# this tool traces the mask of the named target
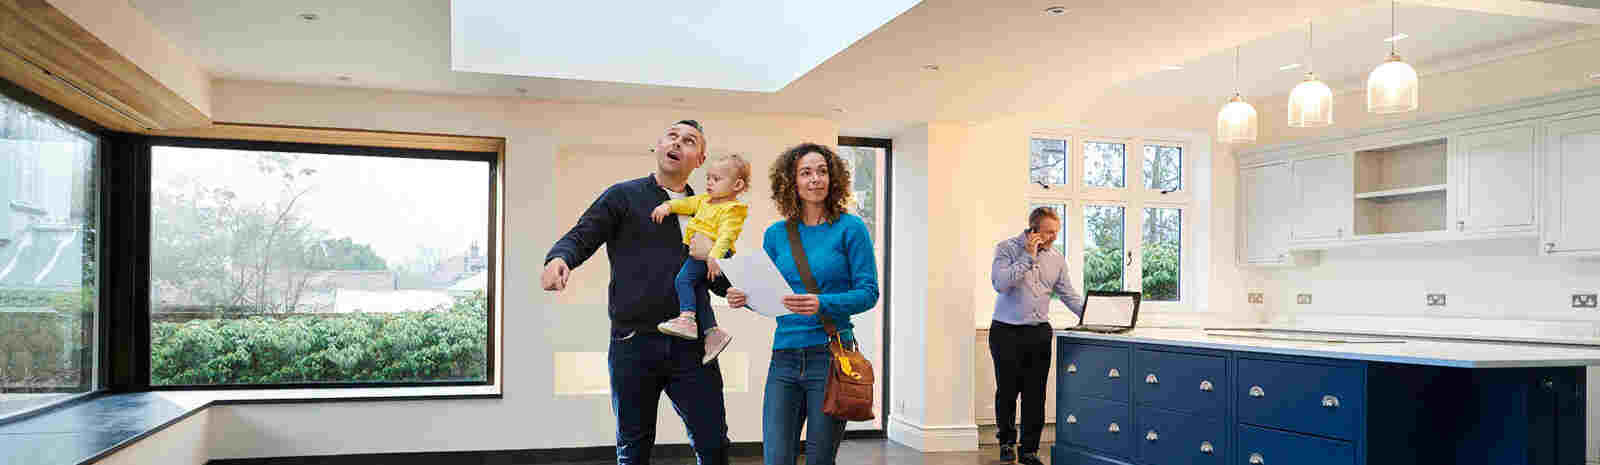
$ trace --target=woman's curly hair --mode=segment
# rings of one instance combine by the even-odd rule
[[[824,202],[824,219],[829,222],[837,221],[841,215],[848,212],[852,201],[851,180],[851,172],[843,160],[831,149],[822,145],[808,142],[790,148],[783,152],[772,166],[770,172],[770,181],[772,189],[772,198],[782,216],[792,221],[803,221],[803,213],[802,202],[797,193],[798,171],[797,165],[801,158],[811,153],[817,153],[824,157],[829,178],[828,194]]]

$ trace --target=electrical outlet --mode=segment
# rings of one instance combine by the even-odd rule
[[[1248,303],[1253,304],[1264,304],[1264,293],[1258,292],[1252,292],[1247,294]]]
[[[1600,307],[1600,299],[1597,299],[1600,295],[1590,293],[1592,294],[1574,294],[1571,296],[1573,308],[1595,308]]]
[[[1297,303],[1303,305],[1312,303],[1312,294],[1297,294]]]
[[[1427,306],[1434,306],[1441,307],[1446,306],[1446,294],[1427,294],[1426,298]]]

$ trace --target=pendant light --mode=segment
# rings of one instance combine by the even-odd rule
[[[1317,78],[1311,67],[1313,35],[1312,23],[1308,22],[1307,69],[1304,80],[1290,92],[1288,107],[1288,126],[1298,128],[1326,127],[1332,124],[1332,90]]]
[[[1369,77],[1367,88],[1367,105],[1369,112],[1377,114],[1389,114],[1413,111],[1418,108],[1418,77],[1414,68],[1402,60],[1395,50],[1396,36],[1394,32],[1395,22],[1395,3],[1391,3],[1391,53],[1385,61],[1373,70]]]
[[[1219,142],[1231,144],[1254,142],[1258,136],[1257,111],[1248,103],[1244,101],[1242,95],[1238,90],[1238,74],[1240,49],[1236,46],[1236,57],[1234,71],[1234,77],[1236,92],[1219,112],[1218,117],[1217,135]]]

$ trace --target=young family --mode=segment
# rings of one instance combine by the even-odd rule
[[[750,187],[751,165],[740,155],[715,156],[706,167],[705,193],[698,196],[688,182],[692,172],[708,161],[706,132],[698,121],[684,120],[670,126],[653,147],[658,169],[648,176],[615,184],[601,194],[548,253],[541,284],[548,291],[563,291],[571,273],[605,244],[611,267],[608,310],[611,324],[608,360],[613,409],[617,420],[617,463],[648,464],[654,442],[659,398],[664,391],[688,429],[690,442],[702,465],[727,465],[728,440],[722,376],[716,358],[734,338],[718,326],[709,303],[709,291],[725,296],[732,307],[743,308],[748,297],[722,276],[717,261],[741,252],[734,248],[751,206],[738,198]],[[846,423],[823,413],[826,379],[832,358],[821,316],[830,318],[844,343],[854,342],[852,316],[870,310],[878,301],[879,289],[872,238],[863,220],[849,213],[851,174],[837,154],[826,146],[806,142],[784,151],[770,169],[772,207],[785,219],[766,228],[761,244],[796,294],[781,299],[790,314],[778,317],[764,394],[763,425],[764,463],[794,465],[802,430],[806,430],[806,464],[833,465]],[[789,223],[797,223],[800,246],[819,293],[809,293],[790,245]]]

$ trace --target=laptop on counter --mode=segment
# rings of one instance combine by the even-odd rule
[[[1112,334],[1130,331],[1135,327],[1141,300],[1141,293],[1128,291],[1087,291],[1082,315],[1079,325],[1064,329],[1070,331],[1081,331]]]

